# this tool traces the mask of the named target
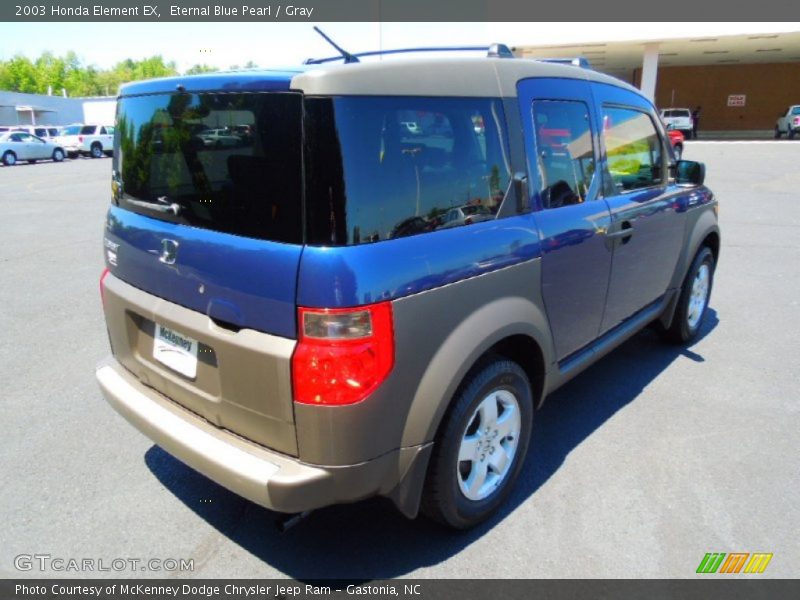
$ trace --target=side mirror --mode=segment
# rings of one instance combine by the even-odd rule
[[[695,185],[698,186],[704,184],[705,174],[705,167],[704,163],[693,161],[681,160],[676,163],[676,183],[681,184]]]

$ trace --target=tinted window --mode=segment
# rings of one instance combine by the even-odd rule
[[[617,191],[628,191],[662,183],[662,145],[651,118],[645,113],[631,109],[611,107],[603,107],[603,136],[606,149],[608,169],[612,181]]]
[[[77,135],[81,132],[81,127],[79,126],[69,126],[63,129],[62,135]]]
[[[792,115],[800,115],[800,106],[794,106],[796,107],[792,107],[791,112]]]
[[[309,243],[325,245],[344,245],[379,241],[401,236],[433,231],[443,227],[448,211],[460,207],[475,214],[450,222],[447,226],[466,225],[494,218],[508,188],[510,178],[501,104],[489,99],[396,97],[307,98],[306,151],[307,218]]]
[[[35,128],[34,132],[36,136],[43,137],[47,135],[47,131],[43,128]]]
[[[154,217],[218,231],[262,239],[298,243],[302,241],[301,212],[301,141],[302,107],[300,94],[216,93],[160,95],[124,98],[118,104],[114,166],[116,197],[121,206]]]
[[[537,160],[541,177],[540,197],[544,208],[554,208],[584,202],[596,169],[593,147],[593,143],[587,105],[581,102],[565,101],[533,101],[533,113],[537,146]]]

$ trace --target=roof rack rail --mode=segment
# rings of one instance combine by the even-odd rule
[[[571,58],[566,57],[562,58],[535,58],[536,61],[542,62],[571,65],[587,69],[592,69],[592,68],[588,60],[584,57],[577,57]]]
[[[320,64],[342,60],[346,62],[357,62],[358,58],[374,56],[426,52],[447,52],[470,51],[487,51],[487,57],[498,58],[515,58],[511,48],[504,44],[495,43],[488,46],[455,46],[433,47],[421,47],[371,51],[359,53],[349,54],[350,58],[356,60],[347,60],[342,55],[317,59],[311,58],[305,60],[303,64]]]

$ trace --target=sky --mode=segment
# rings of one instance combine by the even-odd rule
[[[175,61],[180,72],[199,62],[220,68],[252,62],[262,67],[292,66],[310,57],[330,56],[335,53],[311,27],[316,24],[339,44],[350,52],[417,46],[478,45],[500,42],[510,45],[554,45],[608,41],[643,41],[663,38],[785,32],[800,30],[799,23],[442,23],[88,23],[4,23],[0,24],[0,59],[7,59],[19,53],[34,59],[46,50],[60,56],[73,49],[85,63],[105,69],[126,58],[138,59],[160,54],[168,61]]]

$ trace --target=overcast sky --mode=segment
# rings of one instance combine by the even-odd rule
[[[175,60],[180,71],[200,62],[221,68],[252,61],[262,67],[294,65],[309,57],[329,56],[334,52],[312,29],[312,23],[5,23],[0,23],[0,58],[5,59],[20,53],[34,59],[47,49],[60,56],[72,49],[87,63],[106,68],[125,58],[137,59],[160,54],[167,60]],[[665,37],[687,37],[800,31],[800,23],[320,23],[320,27],[349,52],[417,46],[478,45],[501,42],[511,45],[551,45],[608,41],[661,39]]]

